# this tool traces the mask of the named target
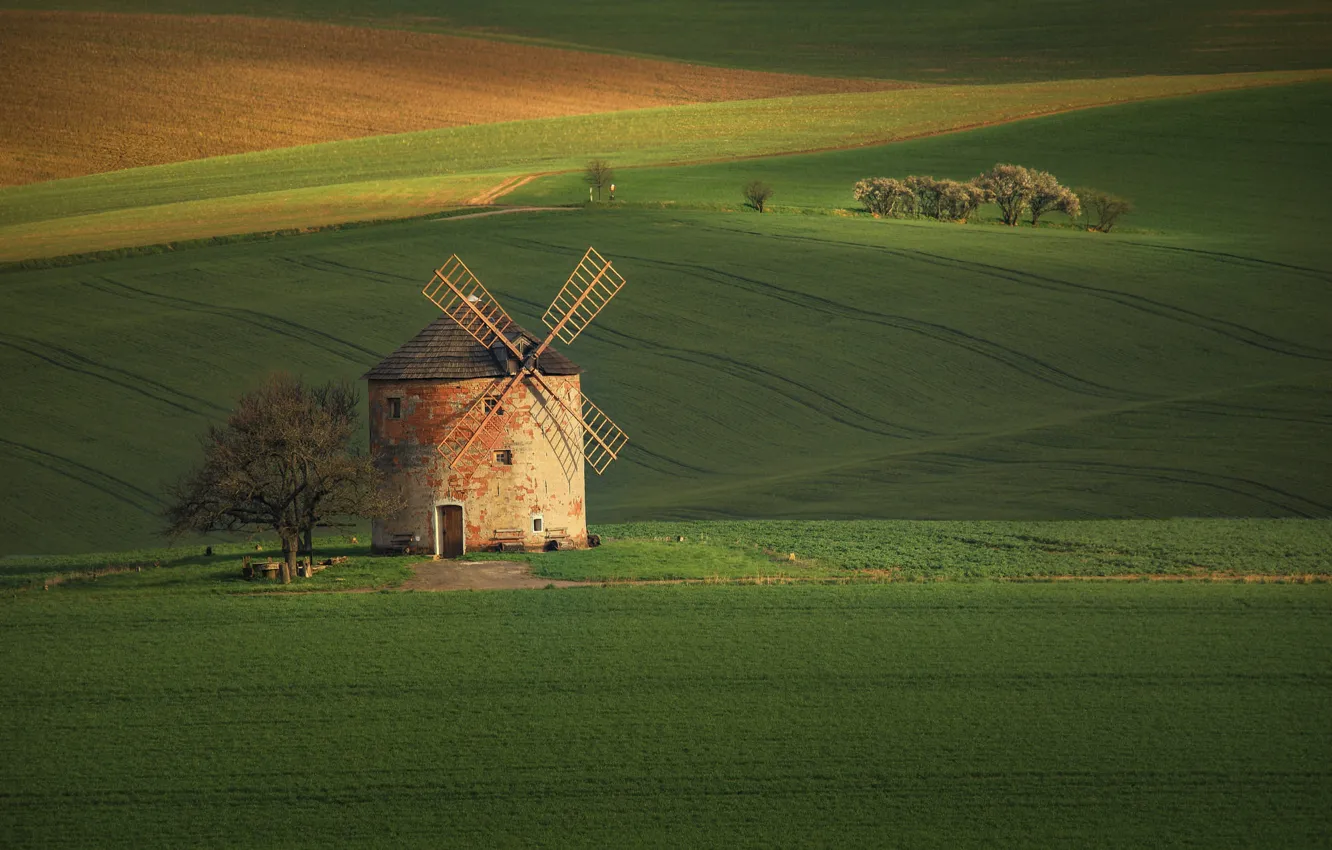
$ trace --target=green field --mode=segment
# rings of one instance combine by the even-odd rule
[[[998,81],[1324,67],[1332,46],[1332,28],[1325,3],[1294,5],[1248,0],[1179,0],[1168,4],[1132,0],[1111,4],[969,0],[943,0],[926,5],[853,0],[831,4],[792,0],[743,4],[680,0],[664,2],[582,2],[572,6],[521,0],[454,0],[443,6],[430,0],[390,0],[370,8],[345,0],[284,0],[261,4],[228,0],[65,0],[55,3],[28,1],[6,6],[100,10],[264,15],[448,32],[663,57],[717,65],[832,75],[930,80]]]
[[[626,458],[590,486],[591,517],[599,521],[697,516],[1043,518],[1095,516],[1325,516],[1332,498],[1327,471],[1327,286],[1317,275],[1118,238],[821,218],[641,212],[413,223],[6,276],[0,340],[12,395],[0,419],[10,552],[73,551],[141,545],[152,538],[162,483],[196,459],[196,434],[270,369],[352,378],[432,319],[432,308],[416,291],[431,265],[454,250],[529,324],[589,242],[613,257],[632,284],[571,352],[588,370],[584,386],[633,438]]]
[[[823,216],[624,209],[398,224],[0,276],[0,360],[11,394],[0,415],[0,476],[6,483],[6,552],[96,551],[152,543],[162,484],[195,460],[195,436],[274,367],[321,378],[356,376],[431,320],[434,310],[417,291],[435,265],[456,251],[529,327],[589,243],[614,259],[631,284],[569,353],[588,370],[584,386],[632,437],[628,455],[590,488],[591,519],[601,522],[704,517],[1042,519],[1108,516],[1328,516],[1332,500],[1328,259],[1317,231],[1328,177],[1324,146],[1285,131],[1326,106],[1327,86],[1321,84],[1119,108],[984,131],[995,140],[1025,125],[1053,141],[1050,168],[1140,197],[1139,227],[1106,236],[1070,230],[963,226]],[[986,153],[955,136],[916,142],[904,161],[886,148],[839,166],[843,176],[900,165],[965,177]],[[1278,216],[1247,211],[1223,222],[1233,191],[1265,185],[1288,191]],[[1142,140],[1111,167],[1093,153],[1136,128]],[[809,198],[834,191],[821,167],[808,169]],[[1217,180],[1227,162],[1244,169],[1233,183]],[[794,169],[777,186],[796,194]],[[717,177],[732,192],[738,170]]]
[[[1016,522],[865,520],[853,521],[780,521],[760,520],[627,523],[592,527],[604,539],[600,548],[549,553],[467,552],[467,560],[520,560],[541,578],[592,582],[693,580],[742,583],[756,580],[835,582],[1110,579],[1119,580],[1170,578],[1182,580],[1308,582],[1332,579],[1332,521],[1285,519],[1185,519]],[[186,593],[320,592],[396,588],[409,577],[413,556],[372,557],[367,543],[344,537],[316,538],[317,557],[344,556],[349,560],[288,586],[243,580],[243,558],[277,557],[277,541],[233,543],[214,543],[210,554],[197,545],[84,554],[0,557],[0,592],[97,587],[99,593]]]
[[[860,210],[850,189],[861,177],[923,174],[967,180],[1001,162],[1027,163],[1054,172],[1066,185],[1099,187],[1132,198],[1138,209],[1120,224],[1122,230],[1214,244],[1218,250],[1332,270],[1324,219],[1309,189],[1332,185],[1332,83],[1313,83],[1136,103],[1039,118],[976,130],[859,149],[808,155],[781,156],[684,167],[616,169],[617,200],[621,205],[743,210],[742,185],[759,178],[776,190],[770,203],[776,212],[820,212]],[[585,199],[586,187],[579,173],[547,176],[513,190],[503,201],[512,204],[565,204]],[[1268,203],[1226,203],[1222,196],[1237,198],[1281,197],[1293,205],[1274,210]],[[997,207],[983,210],[980,221],[998,221]],[[1056,214],[1043,220],[1052,225],[1068,221]]]
[[[729,102],[564,118],[480,125],[328,143],[114,172],[0,189],[0,261],[46,257],[220,235],[333,223],[358,219],[408,217],[455,205],[475,191],[518,175],[582,169],[590,156],[610,157],[619,166],[693,163],[841,147],[869,145],[1112,103],[1326,78],[1326,73],[1313,71],[1204,77],[1146,77],[996,86],[963,86]]]
[[[1332,183],[1332,11],[1325,4],[992,2],[765,4],[392,0],[374,7],[307,0],[70,0],[61,8],[272,15],[452,32],[762,69],[965,83],[864,95],[753,101],[450,129],[221,158],[0,190],[0,261],[39,260],[0,275],[0,847],[590,846],[1328,846],[1332,833],[1332,253],[1323,230]],[[160,548],[164,485],[199,459],[198,435],[273,370],[352,380],[439,315],[418,290],[455,251],[529,329],[589,243],[613,260],[629,285],[567,353],[584,368],[583,388],[631,437],[621,460],[587,486],[598,549],[519,555],[535,576],[589,586],[489,592],[401,592],[414,558],[376,558],[351,537],[318,539],[316,552],[348,559],[292,586],[240,578],[242,558],[272,554],[272,541],[188,540]],[[1108,236],[1051,216],[1041,228],[1000,226],[986,207],[967,225],[873,219],[854,210],[850,185],[865,176],[968,178],[1005,160],[1131,197],[1139,208]],[[541,172],[503,202],[577,208],[484,218],[424,219],[504,181]],[[594,155],[617,166],[617,203],[586,206],[578,171]],[[775,187],[773,216],[743,210],[739,186],[758,177]],[[418,218],[273,239],[262,232],[411,216]],[[98,262],[69,254],[156,246]]]
[[[597,588],[499,593],[167,596],[158,588],[111,592],[123,576],[0,599],[0,755],[0,833],[6,846],[242,846],[520,844],[771,846],[779,844],[1314,846],[1332,835],[1332,738],[1324,721],[1332,680],[1327,634],[1332,590],[1326,585],[867,584],[846,586]]]

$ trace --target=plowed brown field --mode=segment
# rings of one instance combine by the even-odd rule
[[[900,88],[907,84],[884,81],[833,79],[724,69],[428,34],[251,18],[0,11],[0,185],[11,185],[175,161],[367,136],[461,125],[714,101]]]

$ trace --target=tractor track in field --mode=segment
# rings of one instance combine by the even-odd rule
[[[707,351],[672,346],[605,327],[587,331],[603,342],[624,350],[650,349],[664,357],[697,366],[711,368],[743,380],[761,384],[772,393],[842,425],[876,435],[900,438],[913,438],[933,436],[932,432],[883,419],[853,407],[810,384],[798,382],[757,365],[736,358]],[[541,306],[521,298],[514,298],[515,302],[540,310]],[[800,393],[819,399],[817,403]]]
[[[1247,478],[1175,467],[1122,464],[1091,460],[1077,461],[1062,461],[1007,459],[945,451],[928,451],[920,454],[950,458],[976,464],[1037,466],[1049,469],[1061,469],[1075,473],[1093,473],[1147,479],[1167,483],[1208,488],[1245,497],[1303,518],[1325,516],[1332,511],[1332,506],[1326,505],[1304,496]],[[1303,503],[1305,507],[1296,507],[1295,503]]]
[[[923,251],[892,248],[855,242],[784,234],[779,237],[751,230],[723,227],[716,230],[786,241],[809,242],[855,248],[897,257],[904,260],[966,271],[1049,291],[1083,295],[1221,336],[1236,342],[1286,356],[1332,362],[1332,350],[1310,346],[1277,337],[1239,323],[1210,316],[1147,297],[992,264],[955,258]]]
[[[109,383],[175,409],[203,417],[208,417],[227,412],[226,408],[206,399],[180,391],[146,376],[99,362],[62,347],[32,338],[0,334],[0,347],[6,347],[57,368],[79,375]]]
[[[960,348],[1014,370],[1033,380],[1081,395],[1118,400],[1147,400],[1145,395],[1102,384],[1076,375],[1021,351],[948,326],[846,304],[827,297],[802,292],[759,279],[699,264],[667,261],[643,256],[621,255],[642,263],[680,271],[711,282],[733,287],[749,293],[772,298],[806,310],[839,318],[869,323],[927,337],[935,342]],[[522,239],[522,244],[544,250],[568,253],[560,246]],[[882,423],[909,433],[919,433],[914,429],[891,423]],[[634,340],[659,349],[660,344]],[[706,352],[694,352],[700,356],[717,357]]]
[[[163,504],[160,497],[122,479],[75,460],[26,444],[0,438],[0,452],[33,465],[44,468],[61,476],[98,491],[143,513],[153,516],[159,515]]]
[[[137,300],[143,300],[172,309],[206,314],[257,326],[272,333],[288,338],[294,338],[358,366],[370,365],[382,358],[384,354],[325,332],[282,317],[244,308],[228,307],[150,291],[102,275],[94,281],[82,281],[81,285],[103,294]]]

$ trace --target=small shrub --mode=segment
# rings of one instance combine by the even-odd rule
[[[857,182],[853,189],[854,198],[865,206],[866,210],[877,216],[902,217],[916,214],[916,197],[910,188],[902,181],[889,178],[866,178]]]
[[[756,180],[747,184],[743,190],[744,196],[748,204],[758,212],[763,214],[767,200],[773,195],[772,189],[764,182]]]
[[[986,193],[973,181],[962,183],[951,180],[938,181],[937,217],[941,220],[948,220],[966,222],[986,199]]]
[[[1129,200],[1089,187],[1080,187],[1074,190],[1079,201],[1084,220],[1089,229],[1101,232],[1110,232],[1120,217],[1133,211],[1133,207]]]

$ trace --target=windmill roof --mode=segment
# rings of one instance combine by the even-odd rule
[[[441,316],[363,375],[364,380],[465,379],[505,376],[506,370],[488,350],[450,318]],[[581,373],[581,368],[551,346],[543,352],[537,363],[541,373],[548,375],[573,375]],[[532,340],[541,339],[514,323],[507,332],[511,339],[518,332]]]

